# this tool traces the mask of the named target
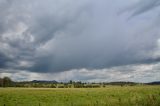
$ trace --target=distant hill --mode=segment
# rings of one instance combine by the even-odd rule
[[[136,85],[138,83],[132,82],[128,82],[121,81],[117,82],[112,82],[104,83],[107,85]]]
[[[146,83],[149,85],[160,85],[160,81],[153,81],[155,82]]]

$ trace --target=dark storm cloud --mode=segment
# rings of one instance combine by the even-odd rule
[[[138,7],[139,6],[135,11],[133,14],[133,16],[136,15],[143,13],[152,9],[160,5],[160,1],[158,0],[149,0],[151,1],[147,0],[149,1],[143,0],[139,3]]]
[[[146,33],[145,26],[146,28],[146,24],[143,25],[138,22],[141,20],[134,20],[134,16],[142,13],[153,8],[153,7],[158,6],[159,2],[156,0],[151,1],[147,0],[144,4],[140,2],[132,9],[133,13],[133,21],[126,22],[127,16],[123,15],[116,16],[119,8],[125,6],[124,3],[121,3],[117,0],[113,4],[112,0],[105,1],[105,0],[100,1],[92,0],[94,1],[84,0],[79,1],[69,0],[45,0],[47,1],[40,0],[36,0],[32,1],[28,0],[15,1],[11,0],[0,0],[0,12],[1,18],[0,23],[0,55],[0,59],[0,64],[1,68],[8,69],[8,68],[19,69],[37,72],[58,72],[65,71],[73,69],[80,69],[84,68],[89,69],[100,69],[117,66],[132,64],[151,63],[159,61],[158,56],[157,58],[153,57],[153,52],[157,47],[157,41],[159,38],[157,31],[152,30]],[[151,22],[151,19],[144,22]]]
[[[133,11],[133,12],[130,18],[134,17],[135,16],[139,15],[152,10],[160,5],[160,1],[158,0],[140,0],[140,1],[133,5],[133,4],[127,8],[123,10],[125,11],[122,12],[127,11]]]
[[[6,56],[4,54],[0,53],[0,61],[1,65],[0,63],[0,68],[2,68],[6,67],[7,62],[11,61],[11,59],[10,59]]]

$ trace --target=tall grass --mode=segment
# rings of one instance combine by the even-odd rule
[[[108,86],[105,88],[44,88],[0,88],[0,106],[11,106],[160,106],[160,86],[127,86],[123,87],[117,86]]]

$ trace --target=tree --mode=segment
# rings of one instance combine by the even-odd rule
[[[8,77],[4,77],[2,83],[3,83],[3,87],[8,87],[12,86],[12,80]]]
[[[0,87],[3,87],[3,78],[0,78]]]
[[[70,79],[69,84],[72,84],[74,82],[71,80]]]

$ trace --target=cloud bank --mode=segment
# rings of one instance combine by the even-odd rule
[[[158,18],[159,16],[160,4],[159,0],[129,0],[131,1],[123,0],[122,1],[116,0],[103,0],[99,1],[93,0],[83,0],[79,1],[69,0],[33,0],[35,1],[27,0],[16,1],[14,0],[0,0],[0,14],[1,18],[0,23],[0,68],[1,73],[5,73],[8,70],[19,70],[18,72],[23,71],[41,73],[59,73],[74,70],[79,70],[83,69],[90,70],[100,70],[109,69],[113,67],[118,67],[131,65],[150,64],[156,64],[159,60],[160,40]]]

